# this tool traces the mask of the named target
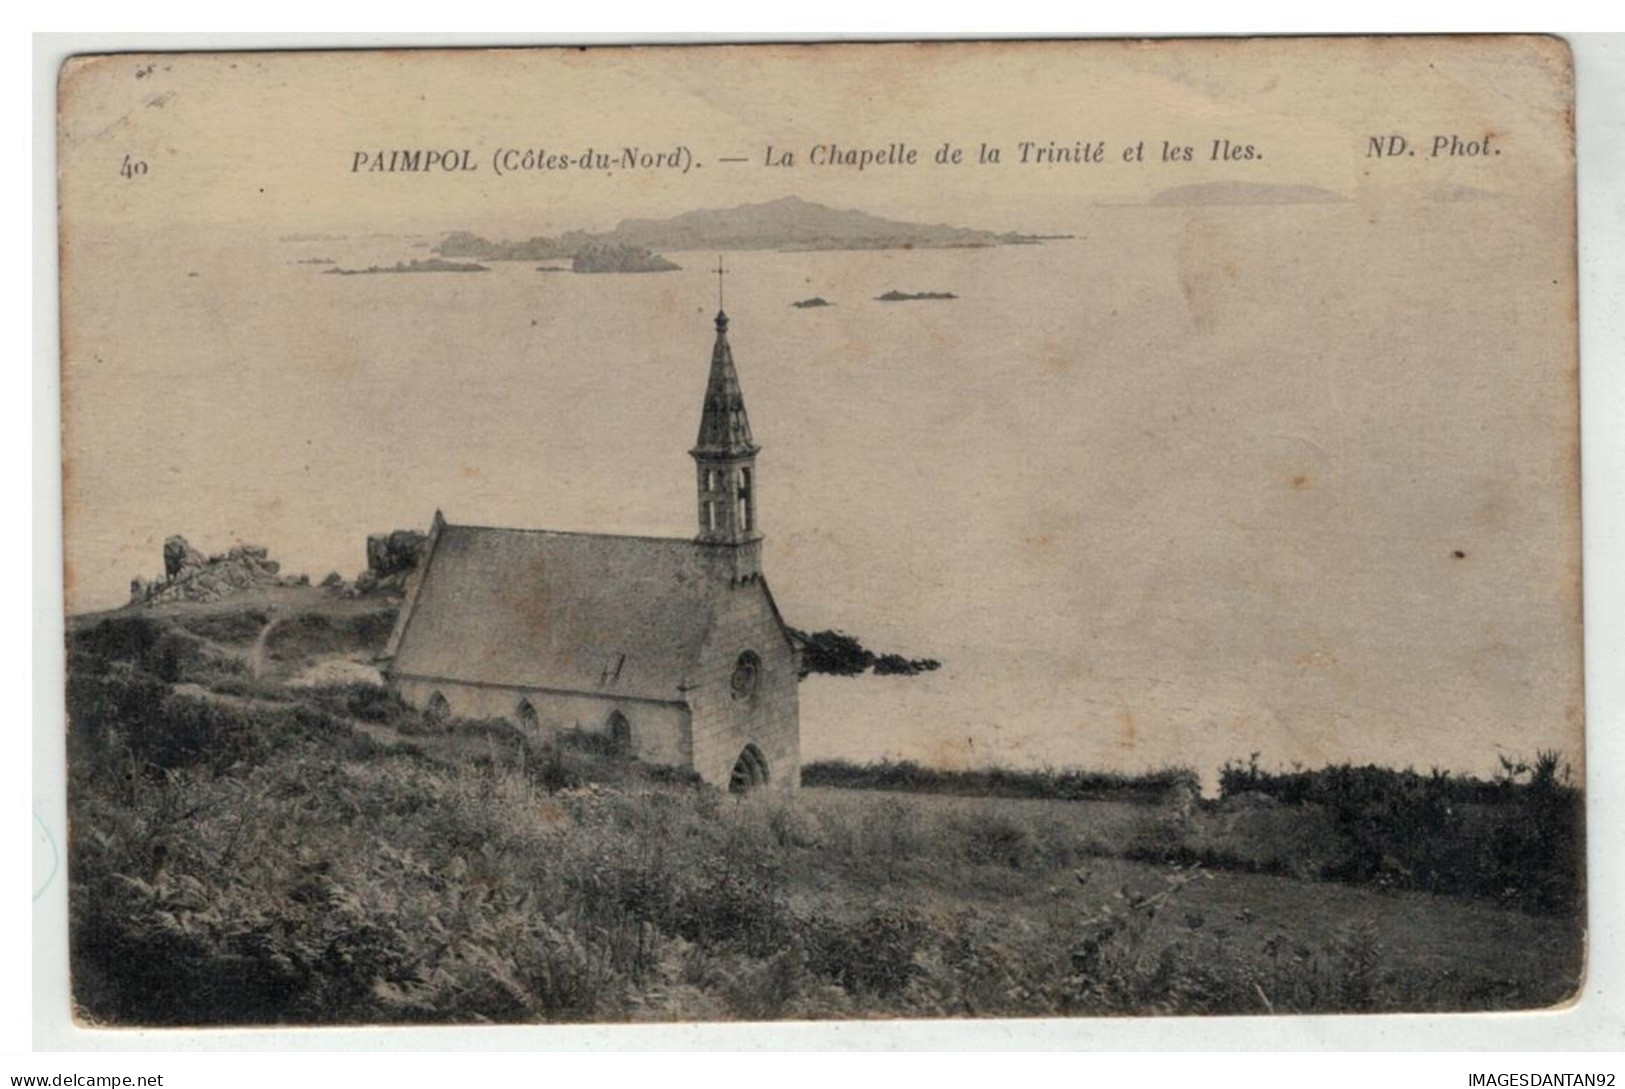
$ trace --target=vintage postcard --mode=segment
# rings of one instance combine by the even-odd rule
[[[1419,38],[910,43],[135,54],[74,57],[60,71],[58,119],[68,822],[64,858],[71,1017],[84,1027],[427,1025],[1487,1011],[1553,1008],[1579,995],[1586,969],[1573,75],[1567,46],[1553,38]]]

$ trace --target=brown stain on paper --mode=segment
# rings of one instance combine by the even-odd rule
[[[1129,709],[1125,708],[1117,712],[1118,738],[1116,744],[1119,749],[1125,751],[1131,751],[1137,746],[1137,734],[1138,726],[1134,715]]]

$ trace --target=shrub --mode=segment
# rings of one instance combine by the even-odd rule
[[[1490,781],[1435,770],[1428,774],[1373,766],[1340,765],[1278,774],[1262,770],[1255,752],[1246,764],[1226,763],[1220,773],[1221,798],[1231,799],[1248,794],[1270,797],[1291,805],[1320,807],[1333,818],[1341,849],[1321,868],[1321,877],[1346,882],[1495,898],[1522,908],[1551,914],[1579,911],[1583,896],[1583,800],[1558,752],[1541,752],[1533,765],[1502,757],[1500,774]]]
[[[93,759],[110,745],[117,745],[144,767],[159,770],[201,766],[220,771],[240,763],[263,761],[280,747],[322,738],[347,737],[347,728],[318,709],[292,703],[285,707],[241,706],[176,693],[158,681],[135,674],[96,675],[80,672],[70,675],[67,693],[67,709],[71,732],[80,740],[81,752]]]
[[[115,615],[102,619],[93,625],[70,632],[68,649],[71,672],[103,672],[112,664],[126,665],[170,683],[178,682],[197,669],[217,666],[223,656],[195,634],[152,617],[137,615]]]
[[[577,762],[560,745],[551,745],[543,748],[538,759],[530,760],[526,765],[532,781],[537,785],[550,792],[556,792],[581,786],[582,779]]]
[[[394,726],[417,718],[419,713],[411,707],[396,693],[381,685],[357,681],[342,684],[316,687],[307,690],[310,698],[331,711],[367,722]]]
[[[216,643],[234,646],[248,646],[255,642],[271,617],[265,611],[255,608],[235,608],[225,611],[175,617],[175,623],[193,634]]]
[[[1018,870],[1031,865],[1037,852],[1037,847],[1027,825],[1009,817],[993,813],[980,813],[952,822],[952,827],[961,835],[965,859],[976,864],[993,864]]]
[[[276,624],[266,638],[265,649],[267,657],[278,662],[298,662],[318,656],[382,651],[396,620],[396,610],[391,607],[362,612],[329,614],[311,613],[291,617]]]
[[[122,662],[144,668],[148,673],[155,672],[152,666],[157,646],[165,632],[165,625],[151,617],[140,615],[114,615],[85,627],[69,629],[69,652],[87,657],[98,663]],[[87,663],[81,665],[80,672],[87,668]]]
[[[1186,768],[1166,768],[1138,774],[1048,768],[1030,770],[993,767],[963,770],[929,768],[907,760],[860,764],[843,760],[826,760],[803,765],[802,786],[889,790],[960,795],[1075,800],[1114,800],[1160,802],[1198,790],[1199,780],[1194,771]]]
[[[851,922],[816,916],[801,923],[805,938],[808,970],[832,979],[853,995],[898,996],[920,972],[915,962],[931,930],[925,919],[916,912],[901,908],[887,908]]]
[[[760,871],[742,871],[721,858],[706,861],[696,879],[682,881],[668,918],[671,931],[693,942],[735,945],[748,954],[762,958],[784,947],[792,931],[792,919],[782,897]]]

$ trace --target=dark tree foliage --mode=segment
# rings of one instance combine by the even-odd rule
[[[877,657],[872,668],[875,675],[913,675],[938,669],[941,665],[940,661],[931,658],[919,659],[908,659],[896,654],[887,653]]]
[[[808,634],[791,628],[792,636],[801,647],[801,677],[816,673],[840,676],[853,676],[861,674],[873,666],[876,656],[864,647],[856,638],[837,631],[827,630]]]
[[[814,673],[838,676],[856,676],[871,670],[877,675],[913,675],[939,668],[941,663],[934,659],[909,659],[897,654],[877,654],[864,647],[858,639],[840,631],[830,630],[808,633],[791,628],[791,636],[801,648],[802,656],[800,674],[803,678]]]

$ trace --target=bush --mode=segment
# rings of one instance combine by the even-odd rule
[[[783,948],[792,933],[792,919],[782,897],[760,870],[742,871],[721,858],[709,860],[695,879],[681,882],[667,922],[672,932],[695,943],[733,945],[751,956],[765,957]]]
[[[1220,774],[1221,798],[1232,799],[1249,794],[1274,798],[1289,805],[1320,807],[1333,818],[1341,848],[1322,868],[1321,877],[1345,882],[1494,898],[1531,911],[1572,914],[1583,902],[1583,800],[1558,752],[1541,752],[1533,765],[1502,758],[1502,773],[1490,781],[1433,770],[1429,775],[1374,766],[1336,765],[1312,771],[1269,773],[1260,768],[1256,752],[1246,764],[1227,762]]]
[[[403,701],[398,694],[383,686],[358,681],[343,684],[317,687],[308,690],[310,697],[324,707],[336,713],[371,723],[396,726],[419,717],[419,713]]]
[[[921,915],[907,909],[887,908],[851,923],[818,917],[803,922],[808,970],[832,979],[851,994],[890,997],[900,994],[918,974],[916,958],[921,952],[931,929]]]
[[[281,747],[321,738],[348,737],[349,729],[319,710],[303,705],[243,707],[175,693],[167,685],[139,674],[102,674],[71,673],[66,694],[69,729],[79,746],[75,753],[93,762],[112,748],[125,752],[140,765],[157,771],[199,766],[221,771],[240,763],[262,762]]]
[[[68,649],[70,672],[104,672],[109,666],[117,664],[129,666],[169,683],[177,682],[199,667],[213,665],[223,657],[198,636],[150,617],[135,615],[115,615],[104,619],[89,627],[71,632]]]
[[[1011,818],[991,813],[974,815],[953,824],[962,837],[964,857],[974,864],[992,864],[1019,870],[1032,864],[1037,852],[1037,846],[1027,825]]]
[[[276,624],[266,638],[265,653],[272,661],[298,663],[314,657],[362,652],[376,653],[384,649],[396,618],[396,610],[391,607],[365,612],[332,614],[312,613],[291,617]]]
[[[583,781],[578,764],[560,745],[545,746],[541,751],[540,758],[527,763],[532,782],[551,793],[580,786]]]
[[[175,623],[193,634],[216,643],[235,646],[249,646],[256,641],[266,624],[270,622],[270,615],[261,609],[250,608],[176,617]]]
[[[862,764],[841,760],[811,762],[802,767],[802,786],[904,791],[955,795],[1068,800],[1109,800],[1162,802],[1197,792],[1200,783],[1194,771],[1186,768],[1169,768],[1138,774],[1059,769],[1022,770],[996,767],[965,770],[932,769],[907,760]]]

